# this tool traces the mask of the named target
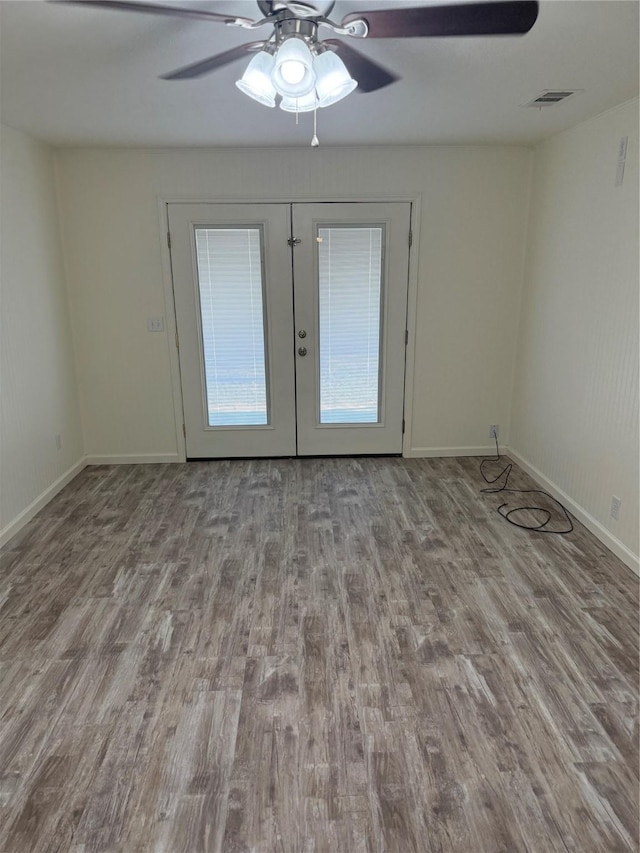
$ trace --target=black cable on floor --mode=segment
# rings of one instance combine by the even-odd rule
[[[568,534],[574,530],[573,522],[566,508],[555,498],[546,491],[539,489],[520,489],[508,488],[508,482],[513,467],[513,463],[508,463],[496,477],[491,479],[484,473],[486,464],[500,462],[500,456],[497,437],[494,435],[496,447],[496,457],[483,459],[480,464],[480,472],[483,480],[491,486],[504,478],[502,485],[495,488],[482,488],[480,493],[487,493],[491,494],[505,492],[521,494],[541,494],[553,501],[561,510],[568,525],[566,529],[552,529],[547,527],[552,518],[551,511],[539,506],[522,506],[503,511],[507,503],[501,504],[497,510],[500,515],[511,524],[522,529],[543,533]],[[544,519],[538,524],[525,524],[514,520],[510,517],[515,513],[525,511],[544,514]]]

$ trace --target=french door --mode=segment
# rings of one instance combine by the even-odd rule
[[[402,445],[410,205],[401,203],[188,204],[169,204],[169,223],[187,458],[400,453]]]

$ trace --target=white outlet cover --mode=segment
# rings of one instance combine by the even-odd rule
[[[627,148],[628,144],[628,135],[620,138],[619,142],[618,153],[618,159],[626,159]]]
[[[620,511],[621,505],[621,499],[616,496],[612,496],[610,513],[612,518],[617,519],[619,518]]]

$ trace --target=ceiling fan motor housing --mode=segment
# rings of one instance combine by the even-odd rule
[[[300,36],[308,42],[314,45],[317,40],[318,24],[313,20],[290,17],[281,20],[275,23],[275,31],[276,43],[279,43],[293,36]]]

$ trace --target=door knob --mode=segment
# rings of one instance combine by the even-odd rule
[[[307,352],[307,348],[303,346],[298,348],[298,354],[301,356],[306,356]]]

